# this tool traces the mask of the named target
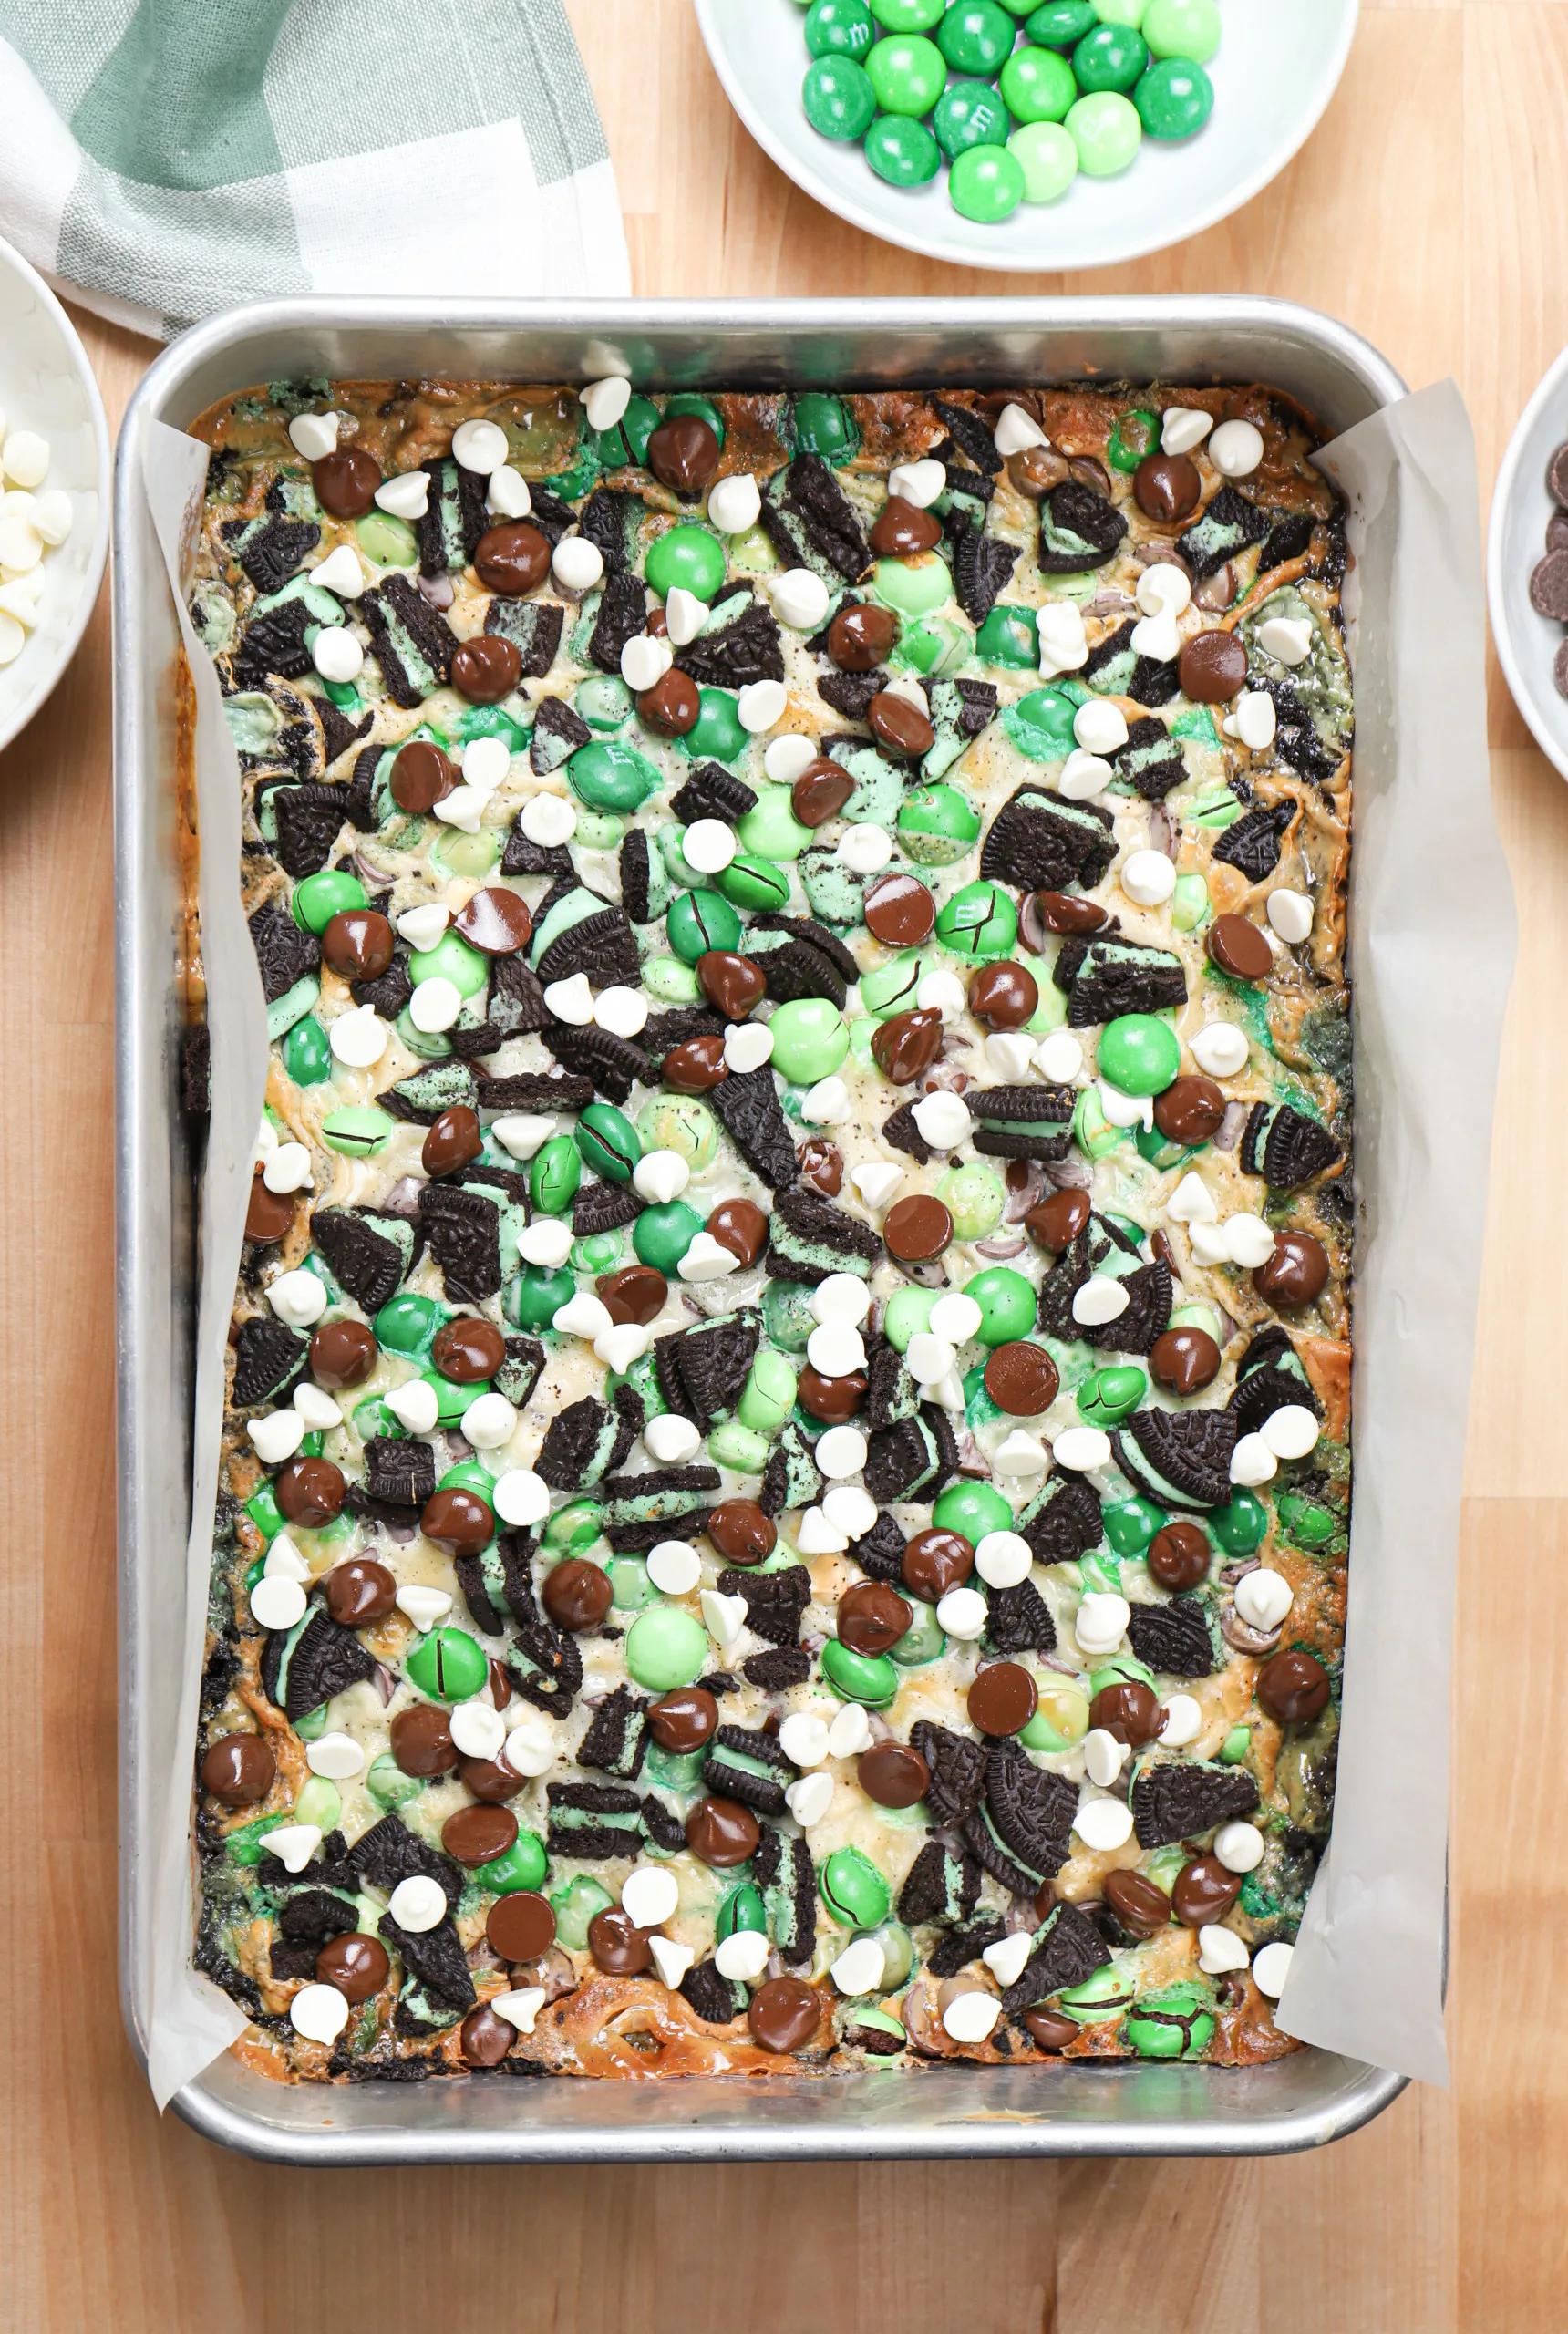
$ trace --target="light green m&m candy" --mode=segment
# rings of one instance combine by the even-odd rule
[[[752,1366],[737,1409],[741,1424],[759,1433],[776,1436],[790,1415],[796,1400],[798,1375],[783,1355],[767,1347],[759,1351]]]
[[[645,563],[645,579],[648,586],[665,599],[676,588],[686,589],[706,603],[711,601],[724,583],[726,564],[725,552],[717,537],[701,526],[682,522],[668,530],[650,545]]]
[[[448,1705],[470,1698],[480,1691],[488,1678],[488,1659],[476,1638],[457,1627],[446,1627],[431,1629],[422,1637],[406,1662],[407,1674],[427,1698]]]
[[[645,1151],[669,1150],[677,1152],[695,1175],[712,1163],[718,1148],[718,1124],[711,1107],[697,1097],[665,1094],[653,1097],[640,1111],[635,1128]]]
[[[889,1343],[900,1353],[906,1351],[911,1337],[929,1329],[932,1312],[943,1291],[909,1286],[898,1288],[887,1301],[883,1317],[883,1332]]]
[[[934,613],[953,597],[952,573],[946,563],[934,552],[907,557],[879,560],[873,571],[872,587],[877,598],[903,616],[916,618]]]
[[[1038,1683],[1037,1709],[1019,1738],[1027,1749],[1057,1753],[1071,1749],[1088,1732],[1089,1720],[1089,1699],[1075,1686],[1063,1679],[1048,1679]]]
[[[1138,27],[1151,55],[1160,59],[1181,59],[1199,65],[1208,64],[1219,46],[1222,31],[1221,13],[1215,0],[1149,0]]]
[[[948,1169],[938,1182],[936,1194],[952,1215],[954,1236],[963,1240],[984,1239],[1001,1223],[1006,1198],[1000,1178],[987,1166],[975,1161]]]
[[[1114,90],[1100,90],[1080,98],[1067,115],[1066,126],[1077,148],[1080,170],[1088,177],[1107,177],[1121,171],[1132,162],[1141,140],[1142,126],[1137,109],[1129,98]]]
[[[645,1610],[633,1623],[624,1642],[626,1668],[635,1682],[651,1692],[663,1693],[695,1681],[707,1663],[708,1635],[699,1621],[677,1606],[666,1605]]]
[[[1007,955],[1015,945],[1017,930],[1016,911],[1011,897],[996,884],[980,879],[956,891],[938,911],[935,926],[937,938],[954,954],[973,959]]]
[[[975,1334],[981,1343],[992,1347],[1026,1338],[1035,1324],[1037,1299],[1033,1286],[1025,1276],[1008,1266],[991,1266],[966,1281],[962,1293],[980,1306],[982,1317]]]
[[[777,1008],[769,1026],[774,1038],[772,1066],[792,1083],[810,1087],[837,1069],[850,1048],[849,1029],[841,1014],[829,999],[810,997],[788,1001]]]
[[[751,853],[738,853],[720,873],[717,879],[722,894],[737,905],[753,912],[778,913],[789,904],[790,877],[775,863]]]
[[[395,1123],[387,1114],[371,1106],[356,1106],[328,1113],[322,1121],[322,1137],[326,1145],[343,1155],[353,1157],[370,1156],[386,1147]]]
[[[1191,2059],[1202,2055],[1212,2038],[1216,2028],[1212,1998],[1196,1984],[1185,1983],[1141,1998],[1128,2014],[1125,2036],[1140,2056],[1160,2060]]]
[[[1019,163],[1024,174],[1023,201],[1031,205],[1047,204],[1058,201],[1071,184],[1078,170],[1078,149],[1068,130],[1057,122],[1033,122],[1016,130],[1008,141],[1008,150]],[[995,661],[1035,662],[1034,658],[999,659]]]
[[[480,1884],[500,1895],[540,1887],[547,1873],[547,1856],[544,1843],[536,1833],[521,1829],[509,1849],[501,1855],[474,1868],[474,1877]]]
[[[1098,1049],[1098,1068],[1103,1078],[1125,1093],[1140,1097],[1158,1095],[1172,1083],[1180,1070],[1181,1043],[1171,1025],[1149,1014],[1124,1015],[1108,1023],[1102,1032]]]
[[[946,64],[935,44],[920,35],[892,35],[874,44],[867,57],[865,70],[877,103],[884,113],[912,117],[923,117],[934,108],[946,82]]]
[[[940,25],[944,16],[946,0],[871,0],[872,13],[885,31],[892,33],[924,33]]]
[[[366,559],[382,567],[411,567],[418,562],[418,540],[412,526],[406,521],[378,510],[368,512],[356,522],[356,535]]]
[[[950,784],[938,783],[908,790],[897,815],[897,835],[907,854],[919,865],[949,865],[967,852],[980,833],[981,820],[962,793]]]
[[[449,929],[430,950],[411,952],[408,961],[410,976],[416,984],[435,976],[449,979],[463,997],[475,997],[485,986],[490,976],[490,960]]]
[[[747,1426],[737,1418],[726,1420],[711,1430],[708,1439],[709,1454],[715,1463],[742,1473],[761,1473],[765,1468],[771,1453],[771,1445],[767,1436]]]
[[[1140,28],[1150,0],[1093,0],[1095,16],[1100,23],[1136,30]]]
[[[794,816],[790,789],[782,786],[764,788],[754,809],[744,815],[735,830],[743,852],[756,855],[765,862],[794,862],[815,839],[812,830],[805,826]]]
[[[547,1139],[531,1161],[529,1170],[530,1192],[534,1207],[546,1215],[563,1215],[575,1197],[582,1181],[582,1155],[572,1136],[557,1135]]]
[[[878,99],[864,66],[850,55],[830,54],[819,57],[807,70],[802,85],[802,105],[809,123],[818,133],[837,142],[854,142],[863,137],[875,117]]]
[[[990,1484],[975,1481],[960,1481],[948,1485],[933,1505],[932,1524],[938,1529],[956,1532],[975,1546],[990,1533],[1012,1528],[1012,1512],[1006,1498]]]

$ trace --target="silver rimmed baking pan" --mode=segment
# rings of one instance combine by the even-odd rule
[[[119,1601],[122,1636],[120,1936],[122,2000],[133,2044],[145,2050],[142,2007],[150,1961],[153,1779],[170,1771],[174,1650],[152,1622],[149,1586],[182,1566],[190,1518],[189,1462],[196,1278],[193,1168],[177,1106],[182,878],[173,725],[180,635],[140,485],[146,433],[156,421],[183,429],[215,399],[256,382],[304,376],[496,377],[578,383],[606,369],[609,347],[647,387],[993,384],[1083,377],[1267,381],[1296,396],[1335,434],[1403,396],[1405,384],[1370,346],[1328,317],[1286,304],[1251,297],[908,302],[567,303],[283,302],[243,308],[192,329],[153,365],[129,407],[120,439],[116,508]],[[206,2135],[264,2158],[297,2164],[1279,2153],[1321,2143],[1361,2125],[1398,2095],[1399,2077],[1311,2048],[1274,2064],[1245,2070],[1137,2062],[1010,2070],[955,2067],[770,2083],[455,2080],[291,2089],[222,2058],[176,2096],[178,2112]]]

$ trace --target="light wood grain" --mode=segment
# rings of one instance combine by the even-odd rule
[[[80,656],[46,711],[0,761],[0,1305],[9,1335],[0,1420],[9,1543],[0,1574],[0,1712],[5,1733],[0,1978],[16,2005],[0,2118],[0,2325],[61,2333],[356,2324],[441,2334],[500,2323],[573,2334],[755,2333],[1086,2334],[1156,2318],[1164,2334],[1510,2334],[1565,2322],[1568,2261],[1560,2168],[1568,2147],[1568,2056],[1554,2013],[1568,1970],[1568,1900],[1553,1738],[1568,1634],[1568,1458],[1561,1357],[1568,1252],[1553,1222],[1568,1140],[1568,793],[1536,752],[1493,669],[1491,718],[1497,805],[1520,895],[1522,974],[1505,1038],[1463,1527],[1454,1848],[1453,2091],[1407,2095],[1372,2128],[1313,2157],[1249,2164],[354,2174],[325,2180],[247,2166],[155,2115],[121,2034],[116,1998],[112,1412],[111,954],[108,595]],[[1188,245],[1110,274],[1016,280],[941,269],[851,233],[779,176],[728,114],[683,0],[570,0],[619,170],[637,290],[652,295],[1240,288],[1329,307],[1371,337],[1416,384],[1452,371],[1475,418],[1484,492],[1525,395],[1568,334],[1568,232],[1561,126],[1568,115],[1568,7],[1504,0],[1368,0],[1345,82],[1305,152],[1248,210]],[[150,349],[88,319],[83,327],[116,415]]]

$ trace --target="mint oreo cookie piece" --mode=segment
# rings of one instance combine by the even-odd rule
[[[1037,1931],[1030,1957],[1017,1980],[1003,1993],[1004,2014],[1016,2018],[1037,2002],[1085,1981],[1096,1968],[1105,1966],[1111,1958],[1109,1947],[1092,1920],[1073,1904],[1065,1902],[1053,1905]]]
[[[370,654],[378,664],[387,690],[395,704],[407,710],[422,710],[425,699],[450,680],[451,660],[459,644],[446,622],[407,576],[393,573],[379,588],[366,590],[356,604],[358,614],[371,635]]]
[[[931,1780],[925,1796],[934,1822],[946,1828],[957,1828],[975,1812],[985,1787],[986,1752],[985,1744],[956,1734],[930,1720],[919,1720],[911,1727],[911,1745],[925,1760]]]
[[[1158,1753],[1143,1761],[1134,1776],[1130,1797],[1139,1844],[1146,1850],[1196,1837],[1227,1822],[1249,1817],[1258,1806],[1258,1784],[1244,1767],[1177,1760]]]
[[[1047,1565],[1074,1561],[1098,1545],[1104,1535],[1100,1499],[1085,1475],[1058,1473],[1053,1474],[1016,1518],[1016,1529],[1027,1542],[1036,1561]]]
[[[430,2024],[451,2023],[448,2020],[429,2020],[419,2013],[430,2006],[419,1997],[431,1997],[455,2015],[472,2007],[478,1998],[462,1942],[449,1915],[430,1929],[416,1932],[404,1928],[386,1912],[377,1923],[382,1937],[398,1955],[413,1984],[398,2005],[400,2013],[412,1992],[417,2019],[415,2033]]]
[[[739,1802],[760,1812],[779,1816],[788,1813],[785,1788],[796,1780],[799,1771],[781,1749],[776,1735],[732,1725],[719,1726],[703,1764],[703,1781],[712,1794]]]
[[[1286,1103],[1259,1103],[1254,1105],[1247,1120],[1238,1149],[1238,1161],[1244,1173],[1263,1176],[1272,1190],[1290,1190],[1298,1188],[1329,1167],[1338,1163],[1344,1155],[1338,1144],[1318,1123]]]
[[[550,695],[539,699],[530,747],[530,767],[536,776],[547,776],[562,766],[574,752],[592,742],[593,733],[583,718],[563,697]],[[503,862],[502,873],[514,872]]]
[[[1234,1412],[1241,1435],[1257,1431],[1275,1410],[1285,1406],[1305,1406],[1321,1420],[1324,1409],[1288,1333],[1276,1323],[1256,1334],[1237,1364],[1236,1384],[1228,1407]]]
[[[758,798],[755,790],[717,762],[710,760],[697,766],[679,790],[671,798],[670,808],[676,818],[688,825],[702,818],[713,818],[733,826],[757,806]]]
[[[268,1314],[252,1317],[242,1324],[237,1337],[232,1399],[235,1407],[247,1410],[275,1399],[292,1386],[305,1367],[310,1342]]]
[[[811,1671],[811,1655],[804,1648],[790,1645],[748,1657],[741,1665],[741,1673],[748,1682],[768,1692],[779,1692],[806,1682]]]
[[[798,1186],[777,1193],[764,1267],[768,1276],[815,1286],[833,1274],[848,1273],[865,1280],[882,1254],[882,1243],[876,1234],[828,1202]]]
[[[902,1353],[884,1340],[873,1344],[869,1354],[868,1386],[865,1407],[865,1423],[872,1432],[879,1432],[916,1416],[920,1407],[918,1386]],[[863,1542],[857,1544],[856,1559],[864,1565]]]
[[[1295,805],[1286,802],[1272,806],[1254,805],[1223,831],[1213,846],[1213,859],[1233,865],[1253,883],[1264,882],[1277,867],[1281,855],[1282,838],[1295,815]]]
[[[653,1068],[645,1053],[633,1042],[594,1024],[578,1026],[549,1020],[541,1034],[555,1059],[568,1071],[592,1079],[595,1091],[615,1105],[625,1104],[635,1083],[653,1084]]]
[[[1049,1607],[1033,1583],[1026,1579],[1012,1586],[989,1591],[986,1642],[995,1652],[1010,1656],[1027,1650],[1054,1652],[1057,1639]]]
[[[826,1482],[816,1463],[811,1447],[793,1420],[787,1420],[763,1474],[757,1503],[769,1516],[813,1505],[820,1497]]]
[[[269,1634],[260,1664],[260,1680],[268,1699],[292,1720],[297,1720],[350,1686],[375,1676],[377,1664],[355,1633],[335,1624],[319,1606],[312,1606],[304,1618],[288,1631]]]
[[[588,645],[589,657],[603,672],[619,676],[624,651],[630,641],[643,632],[646,620],[646,594],[642,578],[626,571],[606,574],[597,615]]]
[[[1203,1605],[1191,1596],[1178,1596],[1164,1605],[1133,1605],[1127,1632],[1136,1656],[1150,1669],[1175,1677],[1196,1678],[1211,1675],[1223,1664],[1223,1651],[1216,1642]]]
[[[1067,941],[1061,947],[1053,974],[1054,984],[1069,997],[1068,1022],[1076,1029],[1134,1014],[1152,1014],[1183,1005],[1187,997],[1186,976],[1180,958],[1172,952],[1114,937],[1098,937],[1086,941]]]
[[[1119,1465],[1139,1491],[1161,1504],[1194,1511],[1222,1504],[1231,1496],[1230,1464],[1237,1439],[1236,1419],[1229,1410],[1174,1411],[1146,1408],[1133,1413],[1110,1437]]]
[[[974,1139],[975,1149],[983,1154],[1057,1162],[1066,1156],[1076,1095],[1068,1086],[1017,1084],[972,1090],[964,1097],[978,1124]]]
[[[744,1073],[732,1071],[706,1097],[745,1161],[762,1180],[780,1195],[798,1181],[799,1169],[794,1141],[782,1111],[772,1070],[767,1066]]]
[[[459,1868],[420,1839],[396,1814],[388,1813],[367,1829],[346,1852],[346,1860],[357,1881],[369,1885],[388,1896],[401,1881],[415,1876],[432,1878],[441,1888],[450,1907],[456,1905],[462,1893],[463,1882]]]
[[[553,1717],[566,1717],[584,1676],[582,1655],[574,1635],[555,1630],[542,1619],[522,1621],[517,1639],[507,1649],[502,1660],[514,1687],[523,1698]]]
[[[925,1404],[914,1417],[871,1437],[862,1479],[868,1492],[881,1506],[914,1498],[933,1500],[958,1469],[958,1446],[947,1413],[936,1405]]]
[[[1147,717],[1130,723],[1127,741],[1111,758],[1118,776],[1128,780],[1141,798],[1152,803],[1161,801],[1187,775],[1181,746],[1158,718]]]
[[[642,1796],[630,1789],[614,1785],[575,1784],[547,1783],[547,1848],[550,1855],[594,1862],[637,1858],[642,1853],[645,1832]]]
[[[953,570],[955,594],[964,612],[976,627],[983,625],[1003,589],[1008,584],[1020,553],[1018,548],[966,525],[957,531],[954,540]]]
[[[583,1240],[630,1224],[642,1213],[645,1203],[630,1184],[618,1184],[602,1182],[583,1185],[573,1203],[572,1227],[575,1239]]]
[[[804,1565],[793,1565],[772,1572],[741,1567],[727,1568],[719,1575],[717,1585],[721,1595],[743,1596],[748,1608],[748,1625],[772,1646],[792,1647],[798,1643],[802,1617],[812,1596],[810,1577]]]
[[[427,1183],[419,1191],[419,1214],[428,1253],[441,1269],[448,1298],[477,1304],[500,1292],[502,1282],[500,1243],[500,1210],[499,1204],[480,1193],[456,1187]]]
[[[488,1079],[480,1090],[476,1083],[475,1103],[489,1113],[545,1114],[553,1112],[576,1113],[593,1101],[593,1088],[591,1077],[572,1074],[553,1076],[542,1073],[521,1072]]]
[[[593,987],[638,985],[640,961],[635,942],[625,916],[618,908],[607,905],[569,924],[550,942],[534,967],[541,984],[547,986],[581,972],[586,975]]]
[[[724,1978],[714,1959],[696,1963],[683,1978],[678,1990],[698,2019],[707,2025],[723,2026],[744,2018],[749,2000],[749,1991],[743,1983]]]
[[[1078,480],[1068,479],[1052,490],[1040,505],[1040,534],[1036,561],[1042,575],[1082,573],[1103,565],[1115,556],[1127,532],[1127,522],[1111,502]]]
[[[301,929],[286,913],[271,903],[258,909],[249,919],[249,929],[262,979],[264,997],[269,1005],[275,1003],[298,983],[319,970],[321,960],[321,944],[317,935]]]
[[[550,672],[560,646],[563,627],[564,609],[542,603],[498,596],[492,599],[486,618],[485,634],[506,639],[518,648],[521,659],[521,678],[543,678]]]
[[[444,1060],[433,1064],[388,1087],[377,1096],[379,1106],[404,1121],[430,1126],[448,1110],[456,1107],[477,1108],[480,1097],[477,1074],[462,1060]],[[487,1099],[486,1107],[495,1109],[501,1106]]]
[[[1264,541],[1270,532],[1269,517],[1227,482],[1212,499],[1198,520],[1177,541],[1176,546],[1194,582],[1206,578],[1247,547]]]
[[[981,1869],[972,1857],[961,1856],[937,1840],[927,1840],[911,1867],[898,1899],[898,1918],[910,1927],[924,1925],[949,1926],[966,1921],[978,1897],[982,1877]]]
[[[578,1765],[604,1771],[628,1781],[637,1779],[648,1743],[647,1700],[622,1683],[599,1705],[575,1753]]]
[[[1021,787],[998,811],[985,840],[979,862],[981,876],[1026,891],[1063,891],[1076,883],[1087,889],[1099,882],[1116,855],[1113,816],[1099,805],[1068,801],[1034,786]]]
[[[607,574],[620,572],[635,565],[641,526],[646,507],[640,496],[600,485],[594,488],[578,515],[579,534],[600,550]]]
[[[765,679],[783,681],[785,674],[779,627],[770,607],[753,598],[728,622],[703,634],[676,651],[674,664],[702,687],[734,689]]]
[[[985,1949],[1000,1941],[1006,1933],[1006,1923],[999,1915],[987,1914],[964,1926],[954,1928],[938,1943],[927,1957],[926,1966],[931,1975],[940,1980],[954,1977],[972,1963],[979,1960]]]
[[[985,1869],[1014,1895],[1031,1895],[1061,1867],[1069,1854],[1071,1827],[1078,1803],[1077,1787],[1065,1777],[1037,1769],[1016,1740],[1009,1737],[992,1743],[985,1756],[985,1798],[962,1826],[965,1843]]]
[[[366,1473],[362,1488],[365,1497],[379,1505],[418,1512],[433,1497],[436,1486],[434,1454],[428,1441],[402,1436],[371,1436],[364,1446]]]
[[[768,1926],[782,1959],[794,1967],[810,1961],[816,1940],[818,1891],[816,1867],[804,1837],[779,1833],[772,1825],[763,1824],[753,1869],[762,1887]]]
[[[593,1489],[609,1469],[623,1462],[640,1431],[642,1403],[633,1389],[633,1392],[636,1413],[614,1409],[593,1397],[584,1397],[556,1415],[550,1424],[533,1470],[554,1490]]]
[[[377,1312],[394,1296],[413,1260],[416,1237],[414,1227],[406,1219],[366,1210],[319,1209],[311,1220],[311,1236],[342,1288],[368,1315]]]

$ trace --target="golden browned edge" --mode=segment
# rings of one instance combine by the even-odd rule
[[[803,2054],[781,2060],[750,2043],[744,2018],[716,2029],[655,1981],[592,1973],[569,1998],[542,2010],[535,2037],[520,2037],[512,2050],[551,2072],[647,2081],[687,2076],[827,2076],[859,2069],[830,2063],[832,1998],[825,1990],[819,2038]],[[445,456],[460,421],[507,404],[559,426],[559,443],[526,470],[537,477],[571,466],[579,428],[575,390],[501,381],[421,381],[333,383],[334,408],[356,418],[354,437],[391,476]],[[1309,509],[1326,521],[1339,505],[1328,480],[1303,465],[1324,435],[1312,412],[1287,393],[1254,384],[1181,388],[1172,398],[1220,418],[1250,418],[1265,437],[1262,476],[1274,507]],[[1301,802],[1323,900],[1311,941],[1315,972],[1343,993],[1354,748],[1336,774],[1331,808],[1314,781],[1275,772],[1256,788],[1264,804],[1288,795]],[[1101,458],[1119,414],[1159,398],[1158,383],[934,392],[995,419],[1006,404],[1020,403],[1064,454]],[[1336,1335],[1295,1340],[1324,1410],[1326,1438],[1343,1445],[1348,1435],[1351,1365],[1349,1235],[1298,1193],[1296,1223],[1324,1242],[1332,1264],[1324,1302]],[[1090,2023],[1060,2055],[1028,2048],[954,2044],[934,2015],[934,1981],[917,1977],[903,2003],[915,2044],[900,2071],[931,2060],[1039,2066],[1092,2059],[1129,2064],[1104,2028]],[[944,433],[924,416],[931,389],[841,393],[861,433],[861,447],[844,470],[878,472],[931,449]],[[1347,1560],[1326,1565],[1272,1548],[1271,1557],[1295,1591],[1299,1641],[1330,1660],[1343,1648]],[[1303,2047],[1274,2026],[1267,2003],[1248,1979],[1241,2002],[1216,1999],[1216,2043],[1205,2063],[1243,2066],[1275,2060]],[[783,465],[791,452],[765,420],[779,392],[742,395],[709,390],[727,424],[718,476]],[[189,429],[213,449],[298,462],[281,418],[236,415],[240,402],[269,399],[262,384],[214,403]],[[274,1745],[280,1796],[298,1789],[303,1761],[292,1730],[259,1689],[257,1639],[242,1643],[242,1677],[234,1687]],[[325,2080],[326,2048],[294,2044],[302,2067],[289,2066],[271,2039],[253,2028],[231,2048],[247,2068],[284,2082]],[[195,932],[194,695],[181,653],[180,711],[182,778],[181,850],[189,841],[190,929]],[[1271,1030],[1281,1062],[1322,1080],[1292,1038],[1305,1011],[1323,992],[1269,986]],[[1216,913],[1244,913],[1259,889],[1223,862],[1205,869]],[[1304,573],[1305,556],[1262,573],[1219,621],[1230,630],[1253,604]],[[262,1470],[230,1422],[222,1440],[230,1485],[242,1502],[255,1490]],[[633,482],[650,510],[690,515],[648,471],[606,472],[604,483]],[[1264,1787],[1272,1789],[1284,1731],[1256,1713],[1253,1721]],[[1240,1281],[1230,1309],[1243,1330],[1273,1318],[1270,1308]],[[418,2054],[464,2071],[457,2028]],[[186,960],[187,996],[202,1010],[199,945],[190,944]],[[242,1515],[237,1578],[261,1549]],[[298,1226],[279,1251],[294,1265],[308,1247],[308,1230]],[[252,515],[265,493],[260,480],[231,515]],[[259,1955],[247,1967],[265,1999],[272,1987]],[[383,1655],[395,1652],[406,1627],[393,1622]],[[1284,440],[1276,418],[1283,408],[1295,418]],[[246,911],[275,885],[262,876]],[[253,1823],[265,1805],[229,1819]],[[542,1963],[521,1983],[547,1976]]]

